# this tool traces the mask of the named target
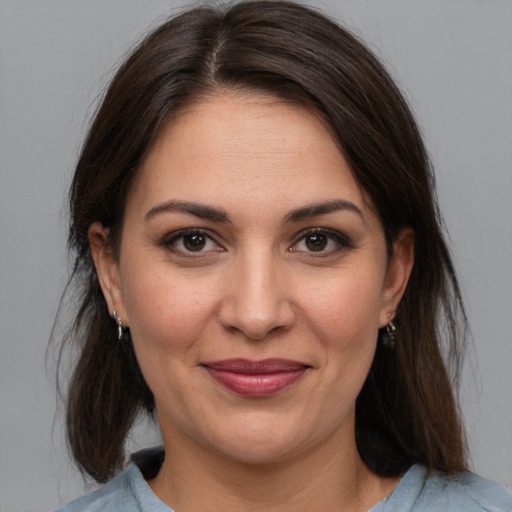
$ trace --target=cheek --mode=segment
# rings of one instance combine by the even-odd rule
[[[190,279],[186,280],[175,275],[169,276],[164,273],[145,273],[144,278],[136,279],[134,275],[127,279],[124,288],[125,304],[130,324],[130,331],[139,365],[147,383],[154,395],[158,406],[163,403],[172,408],[179,410],[196,394],[187,394],[187,390],[193,385],[187,378],[187,368],[196,366],[204,333],[208,331],[208,325],[214,315],[215,299],[207,290],[209,286],[207,282],[197,283]]]
[[[157,267],[153,265],[142,275],[128,275],[123,284],[123,293],[132,336],[136,348],[156,349],[160,351],[179,351],[190,347],[198,338],[200,333],[211,320],[215,307],[216,300],[215,291],[215,283],[210,279],[191,279],[187,276],[178,275],[163,271],[159,272]]]
[[[332,278],[303,294],[302,308],[310,325],[317,333],[319,339],[339,350],[357,352],[362,349],[368,344],[374,345],[378,332],[381,304],[380,289],[381,285],[377,275],[355,273]]]
[[[378,335],[380,312],[380,298],[379,289],[372,280],[356,279],[340,280],[339,284],[328,289],[328,293],[324,294],[318,302],[315,326],[316,336],[323,344],[325,359],[326,377],[330,384],[329,389],[334,404],[354,404],[357,397],[366,379],[374,358]]]

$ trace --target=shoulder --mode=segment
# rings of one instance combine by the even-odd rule
[[[139,471],[134,465],[130,465],[127,469],[120,474],[99,490],[86,495],[72,502],[57,510],[56,512],[94,512],[98,511],[105,512],[116,512],[122,510],[128,512],[139,512],[140,508],[137,504],[132,488],[132,481],[138,477],[132,473]]]
[[[453,476],[448,476],[435,473],[428,478],[425,488],[428,496],[433,497],[436,493],[445,501],[447,506],[451,506],[453,510],[483,512],[512,512],[512,492],[497,483],[483,478],[472,473],[464,473]]]
[[[139,468],[132,462],[126,470],[112,480],[100,490],[84,496],[72,502],[57,510],[56,512],[169,512],[174,512],[168,507],[154,494],[144,478]]]
[[[60,508],[55,512],[145,512],[150,510],[154,512],[169,512],[173,511],[155,496],[145,480],[156,476],[163,461],[164,453],[162,447],[155,447],[138,452],[132,456],[132,463],[120,474],[99,490],[82,497]]]
[[[512,512],[512,492],[497,483],[487,480],[469,472],[455,475],[447,475],[437,472],[428,473],[425,467],[414,465],[403,477],[391,495],[372,509],[372,512],[482,512]]]

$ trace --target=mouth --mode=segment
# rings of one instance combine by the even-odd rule
[[[239,395],[253,397],[262,397],[274,395],[295,383],[311,366],[295,361],[284,359],[267,359],[259,361],[254,361],[243,359],[229,359],[227,360],[207,362],[201,364],[213,379],[231,391]]]

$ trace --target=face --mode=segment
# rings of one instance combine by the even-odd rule
[[[401,233],[388,260],[382,226],[361,191],[331,135],[316,116],[304,108],[288,104],[270,96],[231,94],[214,96],[197,103],[164,127],[149,152],[131,189],[127,202],[119,257],[116,261],[102,242],[103,228],[96,223],[90,230],[91,246],[105,295],[111,311],[115,308],[130,331],[141,369],[155,397],[164,443],[186,444],[242,461],[269,462],[288,459],[323,444],[354,446],[354,411],[356,398],[371,366],[379,328],[386,325],[404,290],[412,263],[410,232]]]

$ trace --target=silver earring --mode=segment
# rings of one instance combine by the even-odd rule
[[[391,348],[394,348],[396,343],[396,332],[397,330],[395,325],[391,319],[386,327],[386,332],[385,332],[382,340],[384,345],[385,345]]]
[[[123,328],[122,321],[121,317],[118,316],[116,311],[114,309],[113,311],[113,317],[117,324],[118,332],[118,340],[120,340],[120,342],[123,338]]]
[[[386,346],[391,347],[389,348],[394,348],[396,343],[396,332],[397,330],[395,325],[392,320],[395,316],[396,310],[391,310],[393,311],[387,313],[387,318],[390,320],[386,327],[386,331],[383,334],[382,339],[382,343]]]

